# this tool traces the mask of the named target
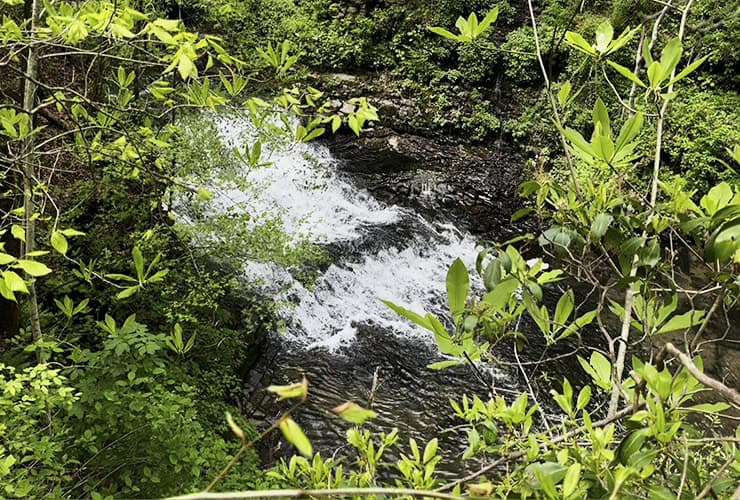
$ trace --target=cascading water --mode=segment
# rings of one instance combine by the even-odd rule
[[[441,434],[442,442],[459,449],[463,438],[445,430],[457,424],[451,416],[448,398],[460,399],[462,393],[486,395],[485,384],[503,375],[493,370],[474,371],[464,367],[432,373],[425,365],[440,359],[431,334],[402,319],[379,301],[384,298],[415,311],[433,312],[445,316],[445,276],[450,263],[459,256],[472,270],[478,251],[474,237],[456,230],[452,225],[431,222],[409,209],[381,203],[355,183],[351,175],[342,172],[340,163],[333,159],[327,147],[314,144],[297,144],[283,148],[275,147],[265,155],[272,165],[245,173],[249,189],[232,187],[218,190],[212,207],[221,212],[280,213],[284,230],[293,241],[308,240],[327,247],[335,259],[309,287],[296,280],[289,270],[270,262],[244,262],[245,275],[260,282],[265,292],[283,304],[281,311],[287,330],[282,336],[270,340],[260,363],[249,373],[254,395],[264,398],[252,400],[253,418],[270,420],[279,412],[261,390],[266,384],[296,381],[305,373],[311,384],[311,401],[296,416],[317,449],[328,456],[344,444],[345,423],[332,416],[328,409],[350,399],[366,406],[375,371],[380,382],[373,397],[373,407],[380,416],[369,425],[378,431],[399,427],[403,442],[412,436],[423,441]],[[238,119],[220,118],[218,124],[222,142],[230,148],[239,147],[248,122]],[[452,456],[446,470],[460,470]],[[515,382],[506,380],[510,390]]]

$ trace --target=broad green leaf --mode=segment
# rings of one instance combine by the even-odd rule
[[[117,294],[116,297],[118,299],[124,299],[134,295],[134,294],[138,292],[139,288],[138,284],[137,286],[132,286],[125,289]]]
[[[668,83],[668,86],[671,86],[686,77],[692,73],[702,64],[706,61],[709,56],[710,55],[706,55],[697,60],[690,64]]]
[[[580,133],[575,130],[571,128],[559,129],[566,139],[570,142],[572,146],[586,154],[592,156],[596,156],[592,147],[584,138]]]
[[[454,360],[446,360],[437,362],[427,365],[427,368],[433,370],[439,370],[447,368],[454,366],[458,366],[465,363],[465,360],[461,359],[456,359]]]
[[[422,459],[422,463],[426,464],[427,463],[434,458],[437,453],[438,447],[438,440],[439,439],[435,438],[429,441],[425,447]]]
[[[667,333],[675,331],[684,330],[697,325],[701,324],[705,315],[705,312],[701,310],[696,310],[677,315],[675,315],[659,328],[656,333],[659,334]]]
[[[429,314],[425,317],[431,326],[431,329],[434,334],[435,340],[439,350],[443,354],[452,355],[458,353],[453,344],[450,335],[436,316]]]
[[[565,81],[561,87],[557,95],[560,106],[563,107],[567,104],[570,94],[572,90],[572,86],[570,81]]]
[[[0,252],[0,265],[6,265],[15,261],[16,259],[15,257],[9,254]]]
[[[611,133],[610,120],[607,109],[601,98],[597,98],[593,111],[593,118],[594,124],[601,124],[601,134],[607,137],[611,137]]]
[[[609,381],[611,378],[611,364],[607,358],[603,355],[597,351],[594,351],[590,358],[590,363],[593,367],[601,381]]]
[[[13,267],[21,269],[28,274],[32,276],[37,277],[44,276],[49,274],[53,271],[44,264],[40,262],[31,260],[18,259],[13,266]]]
[[[59,231],[56,230],[52,232],[51,239],[51,244],[54,249],[62,255],[66,255],[68,248],[68,244],[67,240],[63,234]]]
[[[567,498],[575,492],[578,486],[580,478],[581,472],[581,466],[579,463],[575,463],[570,465],[567,471],[563,480],[562,491],[563,489],[563,497]]]
[[[429,27],[428,29],[434,33],[443,37],[449,39],[456,41],[461,41],[460,37],[443,28],[439,27]]]
[[[577,332],[584,327],[590,324],[595,318],[597,314],[598,310],[593,310],[588,312],[587,312],[580,316],[575,320],[559,335],[558,340],[564,339]]]
[[[671,74],[677,66],[682,54],[682,45],[681,41],[677,36],[668,42],[661,52],[661,61],[660,61],[664,75],[666,76]]]
[[[574,293],[572,289],[561,296],[561,297],[558,301],[553,319],[557,327],[563,327],[573,311],[574,307]]]
[[[14,224],[11,227],[11,233],[13,237],[19,240],[24,242],[26,241],[25,236],[25,230],[22,226]]]
[[[609,60],[607,63],[618,72],[625,77],[634,83],[644,88],[647,88],[647,85],[636,75],[629,69],[614,62]]]
[[[143,282],[145,278],[144,269],[144,261],[142,253],[139,247],[134,247],[132,251],[132,255],[136,272],[140,282]]]
[[[626,258],[634,256],[644,245],[646,241],[646,238],[642,236],[637,236],[631,238],[622,244],[620,248],[620,255]]]
[[[597,50],[601,53],[605,53],[608,49],[610,44],[613,39],[613,28],[610,22],[607,20],[602,23],[596,28],[595,39],[595,45]]]
[[[706,244],[706,256],[708,260],[717,260],[724,263],[734,257],[740,248],[740,220],[736,220],[728,223],[718,228],[711,236]]]
[[[526,207],[516,211],[512,216],[511,219],[512,222],[515,222],[525,217],[531,213],[535,211],[532,207]]]
[[[312,445],[299,425],[290,417],[286,415],[279,424],[280,429],[284,436],[290,443],[294,445],[299,452],[306,457],[310,457],[313,453]]]
[[[446,279],[446,286],[451,315],[456,318],[464,312],[470,287],[470,278],[466,267],[462,260],[458,258],[453,263],[449,269]]]
[[[583,36],[576,32],[568,31],[565,36],[566,42],[572,47],[582,52],[591,56],[595,56],[597,53],[594,49],[589,42],[584,39]]]
[[[420,326],[428,330],[433,332],[435,330],[429,321],[428,317],[424,317],[420,315],[395,304],[393,302],[386,300],[381,300],[381,302],[390,308],[398,314]]]
[[[342,121],[340,116],[336,115],[332,118],[331,126],[332,128],[332,133],[336,133],[339,128],[340,128]]]
[[[717,403],[706,403],[702,404],[694,405],[688,408],[689,410],[698,412],[711,413],[720,413],[731,408],[729,404],[721,402]]]
[[[521,284],[514,278],[510,277],[500,282],[492,291],[488,293],[481,299],[483,303],[487,304],[489,308],[495,311],[502,311]]]
[[[366,420],[374,418],[377,416],[376,412],[364,408],[353,402],[346,402],[332,409],[332,412],[348,422],[359,425],[363,424]]]
[[[198,76],[198,72],[197,68],[192,60],[185,54],[181,54],[177,65],[178,71],[182,79],[185,80],[192,76],[194,78]]]
[[[616,150],[618,151],[624,148],[632,142],[636,138],[640,131],[644,122],[644,118],[642,113],[638,112],[625,122],[621,129],[615,146]]]
[[[304,376],[301,382],[288,385],[271,385],[267,387],[267,391],[277,394],[280,400],[295,398],[301,398],[305,400],[308,395],[308,380]]]
[[[591,225],[590,233],[591,239],[597,241],[603,237],[606,233],[609,227],[613,220],[613,216],[605,213],[599,213],[594,219]]]
[[[492,10],[491,9],[482,21],[481,19],[478,29],[478,35],[482,34],[486,30],[497,20],[499,13],[499,7],[495,6]]]
[[[579,411],[584,409],[588,404],[590,402],[592,393],[591,386],[587,385],[581,389],[577,398],[576,407]]]
[[[659,61],[653,61],[648,67],[647,71],[650,84],[650,87],[655,90],[659,88],[666,75],[665,74],[661,65]]]
[[[592,145],[594,156],[609,164],[614,156],[614,145],[610,137],[606,135],[598,135],[593,138]]]
[[[4,282],[8,289],[12,292],[30,293],[23,279],[16,273],[8,270],[3,272],[2,274]]]

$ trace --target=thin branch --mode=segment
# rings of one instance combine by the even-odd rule
[[[707,375],[700,371],[691,358],[683,352],[676,348],[673,344],[669,342],[664,345],[663,349],[675,356],[681,363],[691,374],[695,378],[704,385],[713,389],[728,401],[740,408],[740,392],[727,386],[721,382]]]

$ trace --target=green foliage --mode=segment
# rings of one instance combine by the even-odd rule
[[[740,133],[734,124],[739,118],[738,113],[740,98],[736,93],[701,90],[697,90],[677,96],[670,109],[668,134],[665,144],[665,150],[670,159],[671,170],[681,177],[686,184],[700,193],[707,192],[713,183],[724,179],[737,187],[738,181],[738,163],[730,157],[725,148],[731,149],[740,143]]]
[[[43,363],[20,371],[0,363],[0,483],[3,498],[37,498],[48,495],[61,496],[63,480],[70,480],[67,462],[71,460],[66,444],[71,437],[69,425],[65,420],[66,414],[72,408],[79,396],[78,392],[60,372]],[[54,422],[61,415],[62,422]],[[31,442],[28,436],[37,436]]]

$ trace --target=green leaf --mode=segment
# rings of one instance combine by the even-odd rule
[[[483,303],[487,304],[489,308],[495,311],[501,311],[509,302],[519,286],[519,282],[513,278],[507,278],[494,287],[492,291],[488,293],[481,299]]]
[[[660,85],[665,78],[665,73],[664,75],[663,69],[659,61],[653,61],[648,67],[647,71],[651,89],[659,89]]]
[[[4,271],[2,274],[4,282],[10,292],[15,292],[30,293],[23,279],[16,273],[12,271]]]
[[[449,39],[456,41],[463,41],[460,37],[443,28],[439,27],[429,27],[428,29],[434,33],[443,37]]]
[[[433,370],[439,370],[454,366],[458,366],[465,363],[465,360],[461,359],[457,359],[453,360],[446,360],[437,362],[427,365],[427,368]]]
[[[607,20],[602,23],[596,28],[595,39],[595,45],[597,50],[601,53],[605,53],[608,49],[610,44],[613,39],[613,28],[610,22]]]
[[[677,66],[682,54],[682,44],[680,38],[676,37],[668,42],[661,52],[661,59],[660,63],[662,67],[663,73],[666,76],[670,75]]]
[[[556,325],[556,327],[563,327],[573,311],[574,307],[574,293],[572,289],[561,296],[557,304],[555,313],[553,318]]]
[[[668,83],[668,86],[674,85],[676,83],[686,77],[692,73],[702,64],[706,61],[709,56],[710,55],[706,55],[697,60],[690,64]]]
[[[558,338],[560,340],[564,339],[575,333],[584,327],[592,323],[596,316],[598,311],[596,309],[591,311],[587,312],[580,316],[574,321],[562,332]]]
[[[142,253],[139,247],[134,247],[132,251],[132,255],[136,272],[139,280],[141,282],[145,281],[144,266],[144,261]]]
[[[11,233],[13,237],[23,242],[25,242],[26,241],[25,236],[25,230],[22,226],[14,224],[11,227]]]
[[[477,32],[478,36],[482,34],[486,30],[497,20],[499,13],[499,7],[495,6],[492,10],[490,10],[483,20],[480,21]]]
[[[0,265],[6,265],[15,261],[16,259],[15,257],[9,254],[0,252]]]
[[[629,145],[638,135],[642,127],[644,120],[643,113],[638,112],[626,121],[622,127],[615,146],[616,150],[618,151]]]
[[[570,94],[572,90],[572,86],[570,81],[565,81],[561,87],[557,95],[560,106],[563,107],[567,104]]]
[[[62,255],[66,255],[68,248],[68,244],[67,240],[64,236],[60,231],[56,230],[52,232],[51,239],[51,244],[54,249]]]
[[[644,88],[647,88],[647,85],[636,75],[631,70],[612,61],[608,59],[607,63],[619,73],[634,83]]]
[[[213,194],[207,188],[200,186],[202,187],[199,187],[197,192],[197,196],[200,201],[209,201],[213,199]]]
[[[137,286],[132,286],[125,289],[117,294],[116,297],[118,299],[124,299],[129,297],[133,295],[138,292],[139,288],[138,284]]]
[[[588,404],[590,402],[592,393],[591,386],[587,385],[580,390],[577,400],[576,407],[579,411],[584,409]]]
[[[377,417],[376,412],[364,408],[353,402],[346,402],[332,409],[332,412],[348,422],[359,425],[363,424],[367,420]]]
[[[593,111],[593,118],[594,124],[601,124],[601,134],[607,137],[611,137],[611,133],[610,120],[607,109],[601,98],[597,98]]]
[[[466,267],[462,260],[458,258],[453,263],[449,269],[446,279],[446,286],[451,315],[456,318],[462,314],[465,308],[470,287],[470,278]]]
[[[433,325],[429,322],[428,317],[423,317],[420,315],[395,304],[393,302],[386,300],[381,300],[381,302],[393,310],[393,311],[420,326],[430,331],[434,331]]]
[[[536,210],[530,207],[526,207],[519,210],[517,210],[512,216],[510,221],[515,222],[525,217]]]
[[[32,276],[37,277],[44,276],[50,274],[52,270],[42,263],[37,261],[20,259],[13,265],[13,267],[22,269],[23,271]]]
[[[233,419],[232,415],[228,412],[226,412],[226,417],[227,423],[229,427],[232,431],[242,442],[246,442],[246,436],[244,432],[241,427],[237,425]]]
[[[659,334],[667,333],[675,331],[684,330],[702,323],[706,312],[702,310],[696,310],[683,313],[684,314],[675,315],[659,328],[656,333]]]
[[[280,429],[284,436],[290,443],[294,445],[299,452],[306,457],[310,457],[313,453],[312,445],[299,425],[290,417],[286,415],[279,424]]]
[[[576,32],[568,31],[565,36],[566,42],[572,47],[582,52],[591,56],[594,56],[598,53],[594,49],[589,42],[584,39],[583,36]]]
[[[631,257],[638,253],[638,252],[644,245],[646,241],[646,238],[642,236],[637,236],[631,238],[622,244],[620,248],[620,255],[624,257]]]
[[[301,382],[288,385],[269,385],[266,390],[275,394],[277,394],[280,400],[295,398],[301,398],[305,400],[308,395],[308,380],[304,376]]]
[[[332,118],[331,126],[332,128],[332,133],[336,133],[339,128],[340,128],[342,121],[340,116],[336,115]]]
[[[194,77],[198,77],[198,72],[197,68],[192,60],[185,54],[181,54],[177,65],[178,71],[180,75],[183,80],[187,80],[190,76]]]
[[[563,497],[566,498],[573,494],[576,490],[578,486],[580,478],[581,472],[581,465],[578,463],[573,463],[568,469],[566,473],[564,478],[562,487],[563,491]]]
[[[606,233],[609,227],[613,220],[613,216],[603,213],[599,213],[595,218],[591,225],[590,234],[592,240],[598,240],[602,238]]]

